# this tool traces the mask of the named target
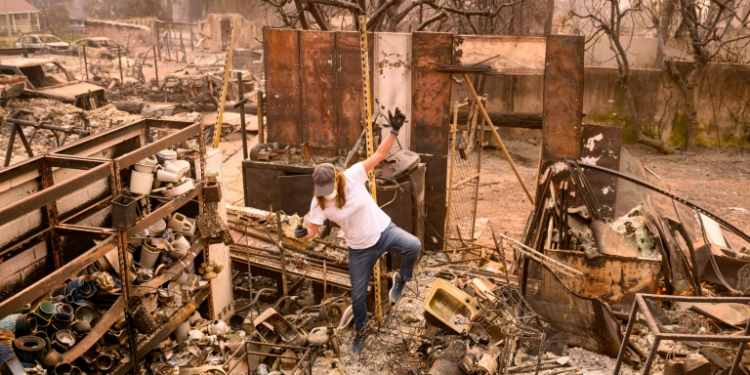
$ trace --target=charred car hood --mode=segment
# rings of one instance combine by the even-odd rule
[[[64,102],[75,102],[77,97],[85,94],[97,92],[103,92],[106,90],[99,86],[83,82],[75,82],[51,87],[47,87],[35,90],[36,93],[46,97]]]

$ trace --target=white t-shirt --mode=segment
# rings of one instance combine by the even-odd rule
[[[317,199],[313,196],[308,222],[319,225],[323,225],[326,218],[339,225],[344,232],[344,237],[348,246],[354,249],[364,249],[375,245],[379,239],[380,235],[391,222],[391,218],[380,209],[366,188],[365,183],[369,180],[362,163],[357,163],[342,173],[346,179],[345,193],[346,197],[346,204],[340,209],[336,207],[335,199],[327,199],[325,211],[321,209],[318,204]]]

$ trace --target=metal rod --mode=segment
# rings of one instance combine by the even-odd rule
[[[156,86],[159,86],[158,64],[157,61],[157,47],[155,46],[153,46],[154,56],[154,64],[155,74]],[[158,43],[158,35],[157,37],[157,45]]]
[[[245,117],[245,113],[244,104],[240,106],[240,112],[241,132],[243,152],[243,160],[248,160],[247,137],[247,133]],[[244,93],[242,79],[242,72],[237,72],[237,76],[239,101],[243,100]]]
[[[280,211],[277,211],[276,214],[279,252],[281,264],[280,264],[282,280],[283,294],[287,296],[288,288],[287,277],[286,273],[285,250],[283,243],[283,235],[282,228],[281,215]]]
[[[216,128],[214,136],[213,145],[214,149],[219,147],[224,113],[229,86],[230,73],[232,66],[233,51],[234,47],[237,25],[235,21],[232,25],[231,34],[226,57],[223,84]]]
[[[258,91],[257,96],[257,108],[258,130],[258,143],[261,144],[265,143],[265,136],[264,131],[265,133],[264,114],[264,95],[262,91]]]
[[[480,99],[466,73],[462,73],[465,82],[484,117],[486,122],[489,126],[496,140],[499,144],[505,156],[518,180],[532,205],[534,205],[534,200],[524,182],[504,144],[493,124],[484,106],[481,102]]]
[[[742,359],[746,344],[747,343],[743,342],[739,344],[739,345],[736,356],[734,360],[731,368],[728,374],[733,375],[738,368]],[[746,324],[745,330],[743,335],[748,336],[750,333],[750,324]]]
[[[447,207],[444,231],[446,235],[446,239],[443,244],[443,250],[447,249],[448,241],[451,238],[450,233],[450,228],[452,201],[453,181],[455,165],[455,148],[457,125],[457,117],[459,105],[458,101],[455,101],[453,106],[454,108],[454,114],[453,121],[450,127],[451,139],[450,152],[449,150],[450,155],[448,160],[449,164],[449,177],[448,175],[449,186],[447,194],[447,198],[446,207]],[[451,260],[455,259],[456,251],[454,250],[451,256]]]
[[[11,129],[7,146],[6,150],[6,153],[4,162],[3,166],[5,167],[9,166],[11,160],[13,147],[16,134],[18,130],[16,125],[15,124],[11,126]]]
[[[87,61],[86,45],[82,46],[83,52],[84,63],[86,79],[87,83],[89,80],[88,68]]]
[[[120,74],[120,84],[122,84],[124,83],[124,79],[122,66],[121,53],[121,48],[122,47],[118,46],[118,63]]]

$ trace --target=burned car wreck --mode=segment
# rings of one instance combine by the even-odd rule
[[[0,60],[0,73],[8,75],[26,76],[25,94],[45,97],[74,105],[85,110],[94,109],[106,104],[105,89],[99,86],[76,80],[70,72],[61,64],[52,59],[34,58],[5,58]]]

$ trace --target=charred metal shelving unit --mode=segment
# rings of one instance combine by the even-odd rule
[[[170,281],[170,275],[179,274],[202,253],[204,259],[208,259],[208,242],[203,239],[195,240],[182,260],[173,264],[170,269],[140,285],[130,285],[130,268],[126,263],[128,238],[188,204],[197,201],[199,214],[204,212],[203,181],[197,181],[194,189],[158,206],[125,231],[112,228],[111,201],[123,193],[123,182],[129,178],[129,166],[164,149],[174,147],[192,138],[198,138],[201,174],[206,172],[204,132],[200,123],[147,119],[108,130],[4,169],[0,169],[0,204],[10,202],[0,209],[0,272],[11,271],[3,285],[5,292],[0,303],[0,317],[11,314],[47,295],[53,289],[80,272],[112,250],[117,248],[122,278],[122,294],[99,320],[88,335],[63,355],[63,362],[72,363],[98,342],[125,310],[129,299]],[[138,341],[133,323],[128,325],[131,354],[136,360],[123,361],[109,373],[125,374],[170,334],[206,300],[212,298],[210,286],[200,290],[153,333]],[[24,257],[36,260],[27,267],[3,268]],[[155,132],[170,133],[154,141]],[[212,305],[208,303],[208,316],[213,317]],[[144,196],[134,196],[135,200],[152,199]]]

